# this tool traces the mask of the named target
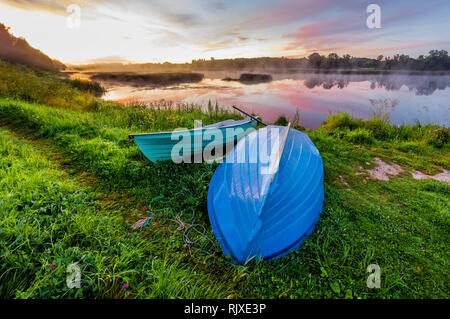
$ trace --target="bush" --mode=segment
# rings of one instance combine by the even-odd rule
[[[276,125],[283,126],[287,126],[289,122],[285,116],[283,115],[279,117],[278,118],[275,122],[274,124]]]
[[[349,113],[343,112],[345,113],[341,113],[333,114],[327,117],[325,122],[322,124],[321,128],[330,131],[334,130],[339,129],[347,128],[351,130],[358,128],[359,126],[358,120],[357,120],[348,114]]]
[[[449,128],[445,128],[444,127],[433,130],[429,137],[427,142],[432,145],[437,146],[435,147],[441,148],[449,142]]]
[[[98,82],[79,79],[66,79],[62,82],[66,83],[79,90],[82,91],[88,92],[98,97],[102,95],[106,92],[106,89],[101,86]]]
[[[349,141],[350,142],[358,144],[371,144],[374,142],[374,138],[371,134],[371,132],[366,129],[362,128],[358,128],[356,129],[350,132],[350,130],[344,135],[344,139]]]
[[[393,128],[389,123],[388,121],[383,119],[379,117],[375,117],[363,122],[364,127],[369,130],[372,134],[372,136],[378,140],[387,140],[390,138]]]
[[[397,135],[398,139],[403,140],[408,140],[413,138],[415,132],[416,132],[420,129],[419,126],[415,125],[403,125],[397,128]]]

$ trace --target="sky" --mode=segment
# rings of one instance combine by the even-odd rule
[[[450,0],[371,0],[367,1],[357,0],[257,0],[80,0],[63,0],[59,1],[39,0],[0,0],[0,22],[10,26],[12,34],[25,38],[32,46],[65,63],[122,62],[189,62],[193,59],[228,58],[269,56],[278,57],[303,57],[315,52],[327,55],[332,52],[364,57],[391,56],[395,54],[407,54],[413,57],[427,53],[433,49],[444,49],[450,52]],[[366,21],[372,12],[365,11],[372,2],[380,7],[380,28],[368,28]],[[76,19],[78,7],[80,20]]]

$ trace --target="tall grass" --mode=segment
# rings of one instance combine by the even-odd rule
[[[213,171],[211,166],[207,164],[189,165],[176,165],[170,162],[157,165],[149,165],[133,141],[128,139],[129,129],[121,127],[127,112],[121,117],[115,117],[115,111],[106,113],[80,112],[64,109],[57,109],[42,105],[6,100],[0,100],[0,111],[6,122],[37,131],[40,137],[51,139],[54,143],[68,152],[76,163],[88,171],[96,174],[113,188],[118,189],[126,189],[133,193],[142,195],[144,200],[150,201],[154,196],[164,195],[175,199],[168,204],[176,210],[189,209],[197,209],[205,203],[192,199],[206,195],[206,187],[197,187],[197,182],[205,183],[212,175]],[[189,112],[186,119],[181,120],[181,112],[176,119],[178,111],[173,111],[174,117],[178,124],[183,124],[190,117]],[[149,130],[156,129],[153,122],[144,124]],[[117,120],[119,124],[116,128],[110,125]],[[163,127],[167,129],[169,124],[165,123]],[[194,108],[193,113],[200,112]],[[206,120],[208,115],[202,115]],[[184,170],[188,174],[181,174]]]
[[[226,296],[232,291],[222,282],[215,281],[209,275],[196,272],[194,268],[182,262],[182,257],[170,252],[170,246],[166,245],[166,253],[161,247],[161,242],[153,238],[141,239],[129,230],[119,216],[101,210],[89,190],[81,188],[60,171],[32,146],[20,141],[5,131],[0,129],[0,254],[1,258],[0,271],[0,297],[5,298],[75,298],[125,298],[129,297],[144,298],[202,298]],[[82,285],[80,289],[69,289],[66,284],[67,266],[76,262],[80,265],[82,277]],[[125,282],[130,286],[129,290],[124,288]]]
[[[0,96],[7,96],[33,102],[44,103],[48,105],[66,108],[79,109],[83,109],[87,108],[89,104],[93,102],[94,98],[89,91],[79,90],[73,86],[78,86],[69,80],[61,81],[62,74],[56,73],[33,70],[23,66],[8,63],[0,60]]]
[[[420,125],[422,124],[396,126],[390,124],[387,118],[376,114],[368,120],[356,119],[352,117],[347,113],[339,113],[328,116],[326,120],[319,129],[342,138],[359,143],[371,143],[375,140],[386,141],[404,141],[417,142],[432,145],[438,148],[448,147],[450,133],[450,129],[434,124]],[[355,138],[355,136],[360,136],[360,138]]]

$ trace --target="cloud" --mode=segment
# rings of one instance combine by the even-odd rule
[[[408,11],[396,10],[396,8],[387,6],[382,7],[382,29],[369,29],[366,25],[366,18],[367,14],[363,15],[358,11],[351,11],[334,18],[326,18],[302,25],[295,32],[284,34],[282,38],[288,40],[281,49],[286,51],[301,50],[301,52],[308,54],[314,52],[354,52],[374,54],[407,49],[425,47],[437,41],[414,41],[410,38],[401,38],[401,34],[407,34],[408,30],[401,30],[405,26],[409,26],[413,23],[418,23],[417,19],[421,19],[435,11],[440,10],[436,6],[428,4],[424,4],[415,6]],[[401,44],[388,46],[388,44],[393,42],[396,37],[400,37],[396,42]]]
[[[165,1],[161,3],[154,1],[134,1],[130,4],[130,0],[114,0],[110,1],[104,0],[62,0],[58,1],[40,0],[2,0],[5,4],[18,9],[26,11],[43,11],[59,15],[67,15],[67,7],[71,4],[79,5],[82,9],[89,8],[91,14],[108,17],[116,20],[120,20],[120,15],[124,10],[145,15],[150,13],[151,17],[156,16],[160,16],[162,20],[172,24],[183,26],[190,26],[197,25],[204,22],[196,12],[188,12],[190,9],[183,10],[177,9],[181,7],[178,2],[170,1]],[[111,15],[106,15],[95,10],[98,5],[106,5],[114,10],[111,11],[119,14]]]
[[[105,56],[107,57],[96,58],[85,61],[85,63],[93,64],[104,63],[130,63],[130,60],[127,59],[121,56]]]
[[[69,37],[65,45],[59,42],[49,43],[42,34],[63,33],[63,30],[52,30],[48,14],[38,14],[35,10],[60,16],[53,19],[62,21],[60,17],[68,15],[66,11],[69,4],[81,5],[83,25],[91,26],[90,30],[81,28],[76,34],[86,33],[79,37],[78,43],[84,47],[91,46],[98,52],[94,56],[104,55],[125,56],[125,48],[130,48],[130,54],[143,60],[147,57],[160,60],[174,56],[185,55],[187,61],[201,56],[203,52],[221,50],[217,54],[224,57],[251,56],[259,54],[271,54],[277,56],[303,56],[315,51],[356,54],[377,54],[376,50],[415,52],[430,45],[448,45],[445,41],[437,42],[450,25],[447,21],[450,5],[449,0],[397,0],[376,0],[382,10],[382,29],[368,29],[366,25],[366,8],[370,1],[354,0],[339,1],[331,0],[260,0],[256,1],[236,0],[98,0],[3,0],[4,8],[25,16],[31,12],[35,21],[43,21],[38,25],[33,21],[33,28],[26,25],[31,22],[9,19],[12,27],[21,26],[23,34],[32,41],[36,39],[66,56],[65,46],[70,45]],[[99,36],[94,40],[88,40],[94,32]],[[100,47],[97,41],[101,37],[105,43]],[[175,48],[176,54],[168,50],[169,45]],[[74,31],[70,37],[73,44]],[[80,52],[73,50],[76,57]],[[144,51],[141,47],[152,48]],[[108,45],[117,42],[116,46]]]
[[[212,9],[217,10],[226,10],[229,6],[223,1],[220,1],[216,2],[212,2],[210,5]]]
[[[234,32],[230,36],[223,38],[225,39],[215,41],[211,40],[203,40],[196,43],[204,49],[201,51],[205,52],[226,49],[232,47],[236,47],[241,45],[248,44],[254,41],[259,41],[248,36],[241,35],[240,33]]]
[[[348,0],[344,2],[340,2],[338,7],[336,4],[336,0],[330,0],[301,1],[295,0],[284,0],[270,3],[269,5],[264,6],[260,6],[242,24],[250,28],[263,28],[281,25],[285,25],[294,22],[303,21],[325,15],[329,12],[337,12],[352,11],[362,6],[359,0]]]
[[[99,2],[103,2],[103,0],[96,0],[90,1],[80,0],[62,0],[58,1],[38,0],[3,0],[2,3],[21,10],[28,11],[43,11],[59,15],[67,15],[67,7],[71,4],[76,4],[82,6],[88,7],[92,7],[92,4]]]
[[[379,31],[374,34],[369,34],[364,22],[352,19],[347,15],[339,18],[324,20],[307,24],[302,26],[295,32],[283,35],[283,38],[289,40],[282,49],[287,51],[301,49],[307,53],[321,51],[340,51],[352,45],[373,40],[376,36],[380,37],[383,33]]]
[[[152,44],[160,46],[170,46],[172,47],[178,45],[182,43],[186,43],[187,39],[179,33],[168,30],[158,30],[157,34],[159,35],[156,38],[152,40]]]
[[[223,49],[225,49],[229,47],[233,44],[234,40],[226,39],[227,40],[222,40],[214,42],[202,44],[203,50],[201,51],[205,52],[218,50]]]
[[[429,48],[445,46],[450,44],[450,40],[443,40],[441,41],[420,41],[394,46],[384,47],[368,48],[364,48],[363,51],[368,53],[372,52],[375,53],[379,53],[379,52],[383,53],[385,52],[400,51],[408,49],[423,48]]]
[[[205,24],[206,22],[202,15],[205,10],[202,10],[202,2],[190,1],[162,0],[154,0],[150,1],[146,0],[134,0],[130,5],[130,0],[116,0],[116,4],[120,4],[126,9],[147,17],[151,20],[159,19],[161,23],[165,23],[168,25],[187,28]]]
[[[203,23],[203,20],[200,15],[193,14],[189,13],[180,13],[169,11],[164,11],[166,12],[162,12],[162,13],[164,17],[165,21],[185,27],[190,27],[198,25]]]

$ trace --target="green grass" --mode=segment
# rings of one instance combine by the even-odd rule
[[[0,298],[82,298],[228,298],[449,298],[449,254],[446,246],[450,239],[449,184],[430,180],[414,180],[407,171],[386,182],[369,179],[359,171],[372,167],[375,156],[400,165],[407,170],[419,170],[432,174],[450,168],[448,129],[432,125],[391,126],[384,118],[376,117],[367,121],[354,119],[347,114],[333,115],[317,130],[307,131],[321,153],[325,171],[325,197],[324,210],[313,233],[298,250],[272,262],[254,261],[245,266],[233,266],[218,250],[212,255],[203,254],[202,250],[215,251],[207,238],[214,238],[207,216],[206,199],[208,186],[216,165],[196,164],[150,163],[126,135],[131,132],[170,130],[177,127],[192,127],[194,118],[207,124],[236,115],[210,106],[206,112],[192,105],[160,104],[151,109],[140,106],[125,107],[91,97],[90,106],[39,104],[40,100],[26,101],[13,94],[3,94],[0,100],[0,208]],[[193,213],[207,231],[190,252],[182,241],[181,232],[171,232],[178,226],[169,220],[178,216],[187,223]],[[77,261],[82,269],[82,289],[68,289],[65,284],[66,266]],[[381,289],[370,289],[366,287],[367,266],[374,263],[381,267]],[[144,215],[150,203],[156,221],[134,233],[129,227]],[[131,285],[127,290],[122,287],[124,283]]]
[[[171,245],[161,232],[158,236],[132,232],[120,216],[100,207],[92,190],[77,185],[75,180],[60,170],[31,144],[20,140],[4,130],[0,130],[0,197],[0,243],[1,268],[0,295],[4,298],[71,298],[75,297],[124,298],[193,298],[226,297],[233,286],[227,286],[215,276],[199,272],[194,265],[182,263],[186,257],[179,253],[177,245]],[[66,287],[66,267],[75,262],[79,263],[82,273],[82,289],[70,289]],[[130,290],[122,288],[125,283],[129,284]]]
[[[49,72],[37,70],[33,70],[21,65],[11,64],[0,60],[0,96],[7,96],[17,98],[26,101],[30,101],[42,103],[53,106],[77,109],[86,109],[89,105],[95,101],[94,97],[89,93],[95,89],[91,86],[81,86],[78,81],[71,80],[67,79],[59,73]],[[76,88],[84,88],[82,90]]]

